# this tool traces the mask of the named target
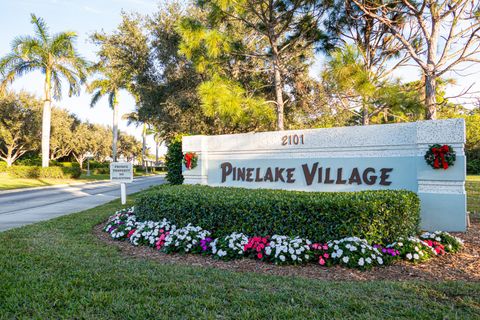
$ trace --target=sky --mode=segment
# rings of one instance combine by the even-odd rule
[[[108,33],[112,32],[121,21],[120,12],[137,12],[144,15],[156,12],[161,0],[0,0],[0,57],[10,52],[12,40],[19,35],[33,34],[33,27],[30,22],[30,14],[34,13],[46,21],[50,32],[54,33],[62,31],[75,31],[79,36],[77,40],[77,48],[81,55],[88,60],[95,60],[96,47],[89,40],[89,36],[96,31],[103,30]],[[65,88],[62,102],[56,102],[57,106],[62,107],[77,115],[80,119],[111,126],[113,115],[106,98],[101,99],[94,109],[89,107],[91,96],[83,90],[80,96],[69,97]],[[456,84],[449,87],[447,91],[447,96],[454,96],[466,88],[473,85],[471,92],[480,91],[480,86],[477,80],[480,68],[462,65],[463,71],[447,74],[447,76],[456,80]],[[39,73],[32,73],[16,80],[11,87],[15,90],[25,90],[41,97],[43,86],[43,76]],[[126,92],[120,93],[119,106],[121,114],[128,113],[134,110],[134,101]],[[405,81],[418,79],[420,74],[417,67],[402,68],[394,75]],[[120,124],[120,129],[141,138],[141,129],[134,126],[127,127],[126,121],[122,120]],[[318,78],[324,59],[319,56],[313,66],[310,73]],[[151,154],[154,154],[154,144],[152,136],[147,139]],[[465,104],[473,100],[456,100]],[[161,147],[161,153],[165,152],[165,148]]]

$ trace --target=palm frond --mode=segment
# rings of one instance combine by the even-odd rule
[[[110,90],[111,92],[110,82],[106,79],[96,79],[87,85],[87,92],[91,93],[95,90],[100,90],[102,94],[102,95],[107,94]]]
[[[117,103],[117,89],[113,90],[109,93],[108,101],[109,99],[109,106],[113,109],[114,109]]]
[[[35,38],[27,35],[28,36],[18,36],[13,39],[11,43],[11,47],[13,52],[19,52],[17,53],[24,52],[26,48],[31,48],[35,46],[41,46],[41,44],[38,39]]]
[[[74,46],[74,42],[78,35],[74,32],[62,32],[54,35],[51,41],[50,47],[49,49],[53,55],[58,56],[74,56],[75,54]]]
[[[139,118],[139,114],[136,112],[130,112],[132,113],[127,113],[122,116],[123,121],[124,120],[127,120],[127,126],[129,126],[134,123],[137,128],[140,124]]]
[[[69,86],[69,96],[76,95],[80,94],[80,84],[81,80],[79,78],[77,73],[73,70],[69,69],[69,68],[62,65],[56,64],[55,63],[54,68],[54,69],[65,78],[66,78]]]
[[[62,96],[61,91],[62,85],[61,80],[57,71],[53,71],[52,74],[53,87],[52,85],[53,92],[53,96],[55,100],[60,100]]]
[[[93,108],[102,97],[103,95],[101,91],[100,90],[96,90],[93,94],[90,104],[90,107]]]
[[[35,32],[39,38],[41,38],[45,44],[49,44],[50,38],[48,32],[48,28],[45,22],[42,18],[37,17],[36,15],[32,13],[31,16],[31,23],[34,24],[35,28]]]

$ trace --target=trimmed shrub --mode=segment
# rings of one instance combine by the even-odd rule
[[[165,218],[177,226],[183,226],[189,223],[211,231],[217,238],[235,232],[241,232],[249,235],[263,236],[277,234],[289,236],[297,236],[319,242],[346,237],[355,236],[377,243],[385,243],[415,234],[418,230],[419,222],[420,202],[415,192],[390,190],[353,192],[308,192],[276,190],[212,187],[195,185],[170,186],[164,185],[144,194],[137,199],[135,207],[137,217],[141,220],[150,220],[159,221]]]
[[[184,179],[182,172],[182,160],[183,156],[182,149],[182,136],[178,135],[170,141],[168,145],[168,149],[165,157],[167,170],[166,179],[170,184],[174,185],[178,185],[183,183]]]
[[[7,172],[11,175],[18,178],[51,178],[56,179],[77,178],[81,176],[81,171],[79,167],[75,167],[67,168],[55,166],[45,168],[37,166],[11,166],[13,167],[7,168]]]

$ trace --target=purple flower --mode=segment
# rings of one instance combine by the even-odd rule
[[[209,237],[208,237],[206,238],[205,238],[201,240],[200,241],[200,245],[202,249],[202,251],[207,251],[209,248],[210,241],[211,243],[213,239]]]

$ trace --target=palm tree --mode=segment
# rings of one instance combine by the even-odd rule
[[[51,99],[53,90],[53,97],[56,101],[61,99],[61,82],[62,78],[66,79],[69,86],[69,96],[80,93],[80,84],[86,80],[86,71],[87,63],[83,58],[79,56],[74,46],[77,35],[75,32],[62,32],[55,34],[49,34],[47,26],[43,19],[37,17],[31,13],[31,22],[34,26],[35,36],[20,36],[15,38],[12,43],[12,52],[8,54],[0,60],[0,71],[2,78],[0,85],[0,91],[5,91],[7,84],[12,82],[16,77],[21,76],[31,71],[39,70],[45,75],[44,90],[44,99],[42,123],[42,167],[48,167],[49,163],[49,149],[51,121]]]
[[[160,144],[164,141],[165,132],[160,130],[156,127],[155,127],[148,129],[147,134],[148,135],[153,135],[153,136],[155,143],[155,152],[156,158],[155,165],[158,166],[159,158],[159,152],[158,154]]]
[[[118,95],[120,90],[124,88],[121,86],[122,81],[113,75],[113,73],[107,71],[103,68],[100,67],[96,70],[101,72],[104,76],[103,78],[94,80],[90,83],[87,87],[88,92],[93,94],[90,105],[92,107],[94,107],[100,99],[102,97],[106,95],[108,96],[109,105],[113,110],[113,130],[112,153],[113,161],[116,162],[117,160],[117,152],[118,130],[118,118],[119,114],[118,107]]]

